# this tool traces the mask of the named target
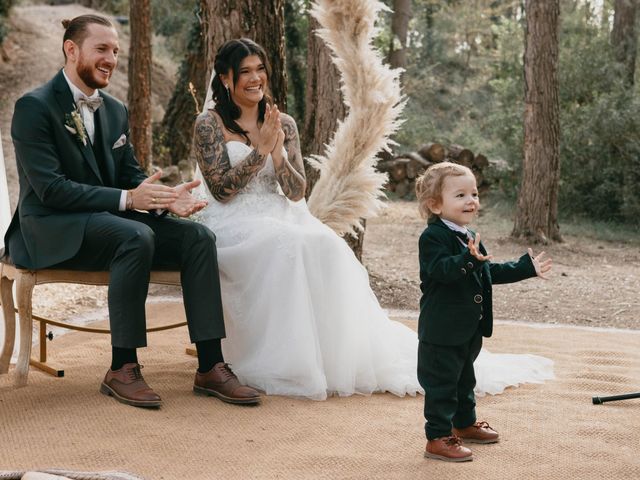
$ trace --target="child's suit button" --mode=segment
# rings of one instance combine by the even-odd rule
[[[462,274],[466,274],[467,272],[465,268],[463,268],[465,267],[461,268],[461,272]]]
[[[474,266],[472,262],[468,262],[467,265],[467,267],[471,269]]]
[[[474,297],[474,302],[479,304],[482,303],[483,299],[482,295],[478,294],[477,293]]]

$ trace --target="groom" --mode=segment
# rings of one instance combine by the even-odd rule
[[[240,383],[223,359],[220,340],[225,336],[214,234],[204,226],[187,220],[165,216],[166,211],[185,217],[203,208],[207,203],[194,200],[189,191],[200,182],[187,183],[174,188],[154,183],[161,173],[147,177],[139,167],[129,140],[128,113],[123,103],[98,89],[106,87],[117,64],[119,48],[117,31],[108,19],[94,15],[84,15],[63,22],[65,32],[63,41],[64,67],[51,81],[18,99],[15,107],[11,131],[16,154],[20,186],[19,204],[5,237],[8,254],[16,265],[30,269],[54,268],[111,271],[108,298],[112,348],[112,363],[99,390],[125,404],[143,407],[159,407],[163,401],[143,380],[135,349],[146,346],[145,303],[151,269],[180,269],[190,340],[196,344],[199,366],[195,376],[194,391],[215,396],[229,403],[255,404],[261,400],[257,391]]]

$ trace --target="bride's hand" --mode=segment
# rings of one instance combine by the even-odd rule
[[[258,150],[261,155],[265,156],[272,152],[278,139],[278,131],[281,130],[280,117],[280,112],[275,104],[272,108],[268,103],[266,107],[263,125],[260,129],[260,139],[258,143]]]

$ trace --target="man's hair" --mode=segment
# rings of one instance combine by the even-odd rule
[[[66,62],[66,53],[64,50],[64,42],[67,40],[71,40],[79,46],[81,46],[88,34],[88,27],[91,23],[113,28],[115,26],[106,18],[98,15],[88,14],[76,17],[70,20],[66,19],[62,20],[62,24],[65,29],[65,33],[63,39],[63,45],[62,49]]]
[[[462,176],[469,175],[474,176],[472,171],[468,167],[450,162],[441,162],[428,167],[424,174],[417,178],[415,183],[416,195],[418,202],[420,215],[424,218],[428,219],[434,215],[428,207],[427,202],[430,199],[441,201],[442,197],[442,190],[444,179],[450,176]]]

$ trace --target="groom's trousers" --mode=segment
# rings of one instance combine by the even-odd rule
[[[145,306],[151,270],[180,270],[184,303],[190,338],[193,343],[225,336],[215,238],[214,234],[205,226],[192,221],[170,217],[156,217],[149,214],[134,211],[115,214],[106,212],[95,213],[89,218],[80,250],[74,257],[50,268],[58,268],[89,271],[110,270],[110,281],[108,289],[108,302],[112,347],[133,348],[146,346],[146,329]]]

